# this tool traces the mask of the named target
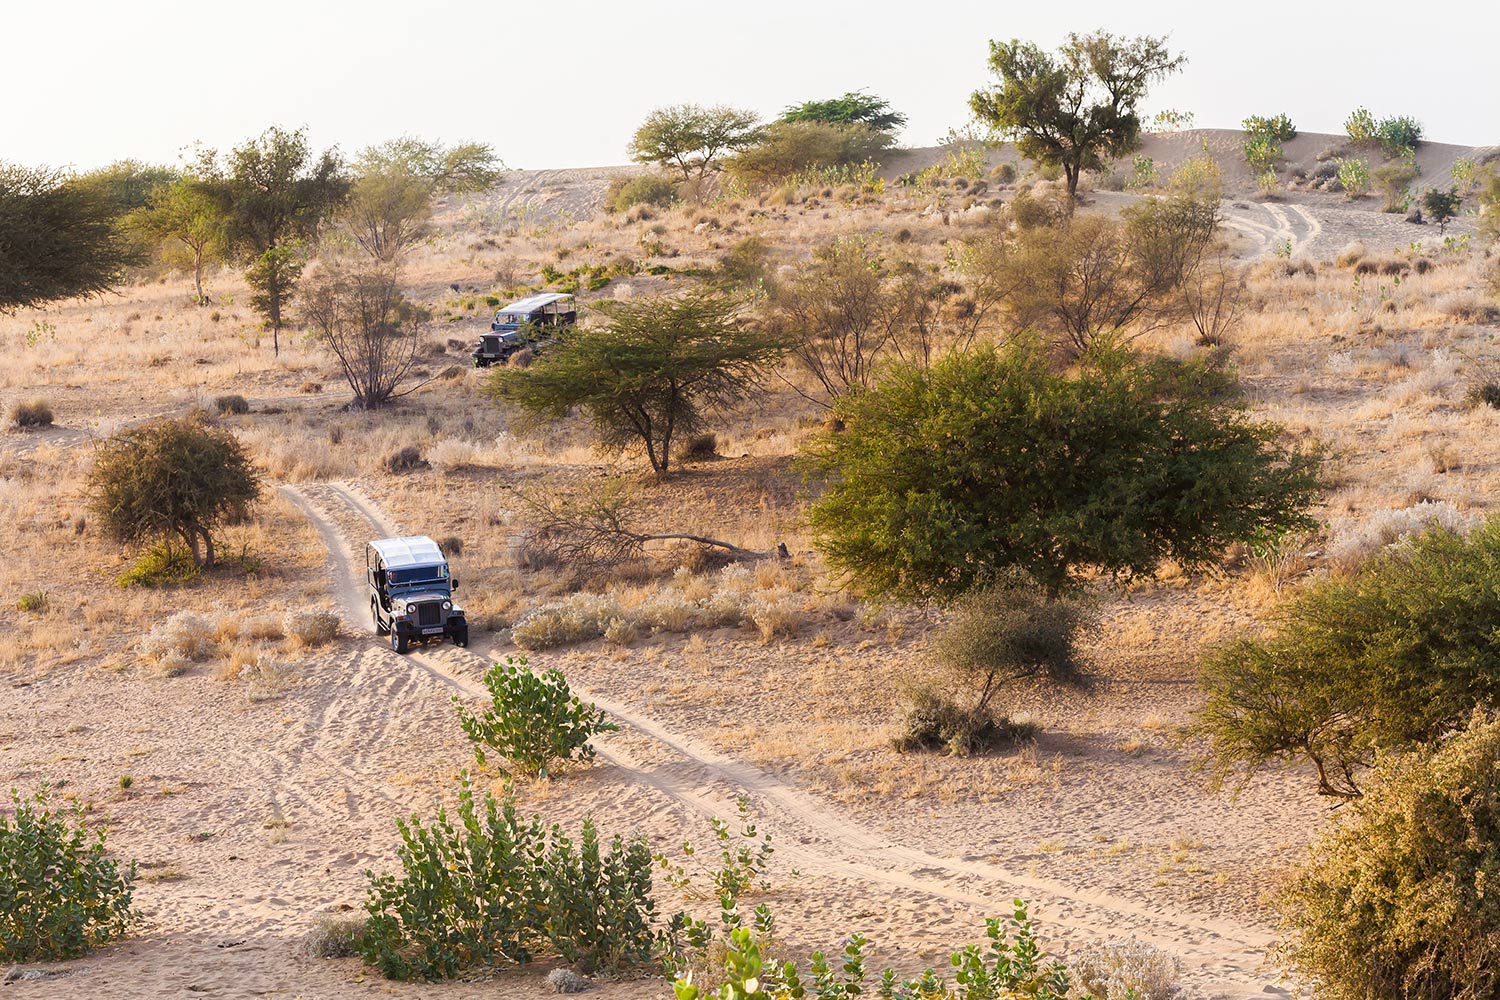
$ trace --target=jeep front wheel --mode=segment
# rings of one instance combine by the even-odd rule
[[[392,650],[398,654],[406,654],[409,647],[409,642],[407,636],[399,629],[393,628],[390,633],[390,643]]]

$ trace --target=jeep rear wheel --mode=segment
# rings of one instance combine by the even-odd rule
[[[382,620],[377,603],[373,599],[371,602],[371,612],[374,628],[377,634],[383,635],[390,631],[388,627]]]
[[[400,629],[392,629],[390,635],[390,643],[392,650],[398,654],[403,654],[407,653],[409,646],[408,638]]]

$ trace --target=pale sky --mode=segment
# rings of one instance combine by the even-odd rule
[[[171,164],[194,141],[225,149],[273,124],[307,128],[314,147],[337,146],[346,153],[397,135],[490,143],[510,167],[529,168],[620,164],[633,127],[654,107],[678,102],[729,103],[773,116],[789,104],[863,88],[910,116],[903,145],[927,146],[967,120],[967,96],[987,81],[987,40],[1020,36],[1052,49],[1072,30],[1169,35],[1172,48],[1189,56],[1184,70],[1155,89],[1147,111],[1169,107],[1192,112],[1199,127],[1236,127],[1247,114],[1287,112],[1302,131],[1339,132],[1349,111],[1363,103],[1378,117],[1409,113],[1423,122],[1429,140],[1469,145],[1500,144],[1500,2],[1457,0],[1437,5],[1309,2],[1027,2],[932,0],[679,2],[574,0],[516,3],[505,0],[256,0],[252,3],[170,0],[0,0],[0,160],[86,169],[127,157]],[[1442,19],[1445,39],[1428,34],[1427,9]]]

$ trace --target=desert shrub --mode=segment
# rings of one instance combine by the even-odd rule
[[[1275,169],[1282,157],[1281,145],[1271,136],[1260,135],[1251,137],[1244,143],[1243,152],[1247,162],[1257,176],[1270,172],[1274,178]]]
[[[1178,980],[1181,974],[1181,964],[1176,958],[1149,943],[1131,939],[1126,941],[1117,941],[1083,949],[1069,964],[1078,985],[1095,1000],[1173,1000],[1179,992]]]
[[[643,837],[616,837],[605,847],[592,821],[585,820],[576,845],[556,824],[548,830],[537,817],[523,821],[511,800],[498,800],[487,791],[479,798],[464,778],[452,818],[443,806],[425,826],[416,816],[396,822],[403,843],[398,851],[400,874],[369,875],[368,922],[358,946],[360,955],[389,978],[438,980],[455,976],[467,969],[504,963],[526,963],[542,948],[589,969],[648,959],[653,941],[652,855]]]
[[[1083,683],[1083,659],[1077,645],[1094,623],[1092,614],[1082,602],[1050,596],[1019,578],[967,592],[953,603],[951,616],[934,639],[933,658],[937,666],[954,680],[976,691],[976,708],[984,710],[993,695],[1008,686],[1035,678],[1065,684]]]
[[[654,630],[679,633],[688,631],[694,621],[696,609],[693,603],[685,600],[682,594],[674,590],[662,590],[652,594],[635,609],[635,621],[637,625]]]
[[[1476,712],[1458,732],[1443,741],[1431,754],[1416,752],[1383,757],[1365,793],[1315,844],[1281,896],[1280,905],[1290,936],[1282,956],[1328,1000],[1473,1000],[1500,995],[1500,898],[1492,889],[1500,874],[1500,771],[1500,720]]]
[[[10,413],[10,421],[13,427],[20,429],[29,429],[50,427],[54,421],[53,411],[47,402],[39,400],[14,403]]]
[[[347,958],[359,955],[368,918],[363,915],[329,915],[319,917],[301,939],[299,950],[305,955],[316,958]]]
[[[507,358],[506,367],[514,369],[526,369],[532,364],[536,356],[535,351],[529,347],[525,347],[513,353]]]
[[[1278,142],[1285,142],[1296,138],[1297,130],[1288,115],[1283,113],[1269,117],[1252,115],[1243,120],[1242,127],[1249,137],[1267,137]]]
[[[1500,409],[1500,379],[1490,377],[1476,380],[1470,384],[1465,393],[1465,402],[1471,407],[1483,405],[1495,409]]]
[[[534,651],[582,642],[602,636],[610,622],[624,616],[618,603],[613,597],[588,593],[576,593],[562,600],[542,605],[524,612],[512,625],[512,639],[520,649]]]
[[[614,619],[606,626],[603,637],[605,641],[615,646],[628,647],[634,644],[640,637],[639,629],[634,623],[625,619]]]
[[[188,549],[163,541],[150,546],[134,563],[131,568],[117,578],[117,585],[126,589],[136,586],[153,587],[186,582],[195,578],[200,574]]]
[[[1366,516],[1334,519],[1329,526],[1329,540],[1326,551],[1329,563],[1338,570],[1353,571],[1367,559],[1388,548],[1405,543],[1411,538],[1433,528],[1466,534],[1480,519],[1477,515],[1461,511],[1449,501],[1425,501],[1403,508],[1375,511]]]
[[[1430,219],[1440,225],[1440,233],[1445,232],[1446,224],[1458,214],[1462,204],[1462,200],[1456,185],[1446,191],[1436,188],[1429,189],[1422,195],[1421,204]]]
[[[217,648],[216,626],[209,618],[191,611],[183,610],[175,613],[165,621],[158,625],[141,641],[140,650],[142,656],[151,661],[163,661],[175,656],[191,661],[202,661],[214,654]]]
[[[1384,212],[1402,212],[1406,210],[1409,200],[1408,193],[1411,182],[1419,175],[1416,166],[1404,160],[1399,160],[1383,164],[1373,170],[1372,175],[1376,187],[1385,198]]]
[[[800,607],[790,596],[773,596],[758,594],[743,604],[743,618],[753,624],[760,634],[762,641],[767,643],[778,638],[795,638],[801,629],[804,617]]]
[[[455,438],[442,438],[428,445],[422,456],[433,467],[445,472],[450,472],[478,465],[481,461],[481,450],[472,442]]]
[[[282,620],[282,633],[287,638],[309,647],[318,647],[333,642],[337,637],[340,626],[340,617],[335,613],[325,609],[295,609],[287,611]]]
[[[1210,652],[1203,661],[1199,680],[1208,695],[1195,727],[1210,741],[1210,752],[1219,775],[1250,775],[1273,763],[1311,762],[1322,794],[1357,798],[1363,773],[1379,748],[1390,750],[1433,741],[1464,721],[1475,707],[1500,704],[1500,645],[1494,641],[1493,621],[1500,620],[1500,522],[1491,519],[1466,535],[1436,527],[1372,558],[1347,578],[1328,578],[1310,586],[1277,612],[1275,632],[1264,638],[1240,637]]]
[[[464,550],[464,543],[462,538],[458,536],[450,535],[437,540],[439,547],[444,554],[450,558],[461,556]]]
[[[1349,199],[1355,199],[1361,197],[1368,192],[1370,184],[1370,172],[1368,162],[1360,159],[1339,159],[1337,177],[1339,184]]]
[[[731,175],[749,184],[764,185],[809,172],[856,165],[877,160],[894,142],[890,134],[859,123],[846,124],[806,121],[773,123],[761,132],[756,143],[743,149],[725,164]]]
[[[122,542],[179,538],[190,551],[196,566],[213,566],[216,561],[214,534],[225,524],[244,519],[261,491],[261,482],[244,447],[232,433],[191,418],[156,421],[123,431],[101,444],[88,477],[89,507],[110,535]]]
[[[648,205],[665,208],[677,200],[676,186],[670,179],[654,173],[645,173],[633,176],[619,176],[612,178],[606,190],[604,201],[607,212],[623,212],[636,205]]]
[[[1420,123],[1412,116],[1394,116],[1383,119],[1380,123],[1378,130],[1380,143],[1386,154],[1391,156],[1408,155],[1413,152],[1422,139],[1423,129]]]
[[[1359,144],[1374,142],[1378,136],[1378,125],[1373,115],[1365,108],[1361,106],[1355,109],[1344,123],[1346,132],[1352,142]]]
[[[552,668],[538,675],[529,669],[525,656],[517,660],[508,657],[504,663],[495,663],[483,678],[492,698],[492,705],[476,713],[466,708],[454,697],[460,724],[474,745],[475,758],[482,768],[487,762],[486,747],[512,763],[515,769],[527,774],[547,778],[558,763],[591,761],[595,752],[589,741],[598,734],[618,730],[603,711],[574,697],[562,673]]]
[[[1006,161],[995,166],[990,172],[991,179],[1002,185],[1014,183],[1017,177],[1017,167],[1015,161]]]
[[[1335,257],[1335,265],[1341,268],[1350,268],[1355,266],[1369,254],[1365,245],[1359,241],[1352,241],[1344,246]]]
[[[214,401],[214,406],[217,413],[221,414],[240,415],[247,414],[251,408],[243,395],[234,394],[217,396]]]
[[[85,825],[82,805],[62,810],[51,810],[44,788],[28,798],[11,789],[12,815],[0,814],[0,961],[24,962],[75,958],[123,934],[134,919],[132,904],[136,870],[134,862],[123,865],[107,856],[105,830],[91,830]]]
[[[47,610],[50,604],[49,595],[44,591],[23,592],[14,604],[18,611],[39,614]]]
[[[1073,369],[1059,372],[1045,346],[1021,337],[1005,350],[977,349],[948,356],[928,369],[893,367],[875,388],[842,398],[835,412],[846,430],[816,433],[805,446],[804,469],[829,476],[829,487],[808,514],[818,544],[831,563],[872,593],[950,599],[1016,569],[1056,591],[1075,586],[1086,568],[1110,575],[1148,574],[1165,558],[1187,565],[1213,565],[1228,545],[1312,526],[1303,512],[1316,493],[1317,458],[1284,445],[1280,428],[1246,418],[1234,377],[1204,358],[1179,362],[1096,345]]]
[[[997,715],[987,706],[983,709],[960,705],[947,695],[931,688],[917,688],[909,693],[903,706],[891,744],[897,752],[940,751],[960,757],[1033,739],[1039,729],[1034,723]]]
[[[420,448],[416,446],[409,445],[401,448],[387,456],[383,463],[385,470],[393,474],[400,474],[429,468],[430,464],[424,457]]]
[[[1020,191],[1010,203],[1011,217],[1019,229],[1026,231],[1051,226],[1062,216],[1063,208],[1054,198],[1038,197],[1027,191]]]

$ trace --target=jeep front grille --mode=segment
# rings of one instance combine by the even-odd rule
[[[417,605],[417,623],[419,627],[433,626],[440,624],[441,616],[440,607],[437,602],[424,602]]]

